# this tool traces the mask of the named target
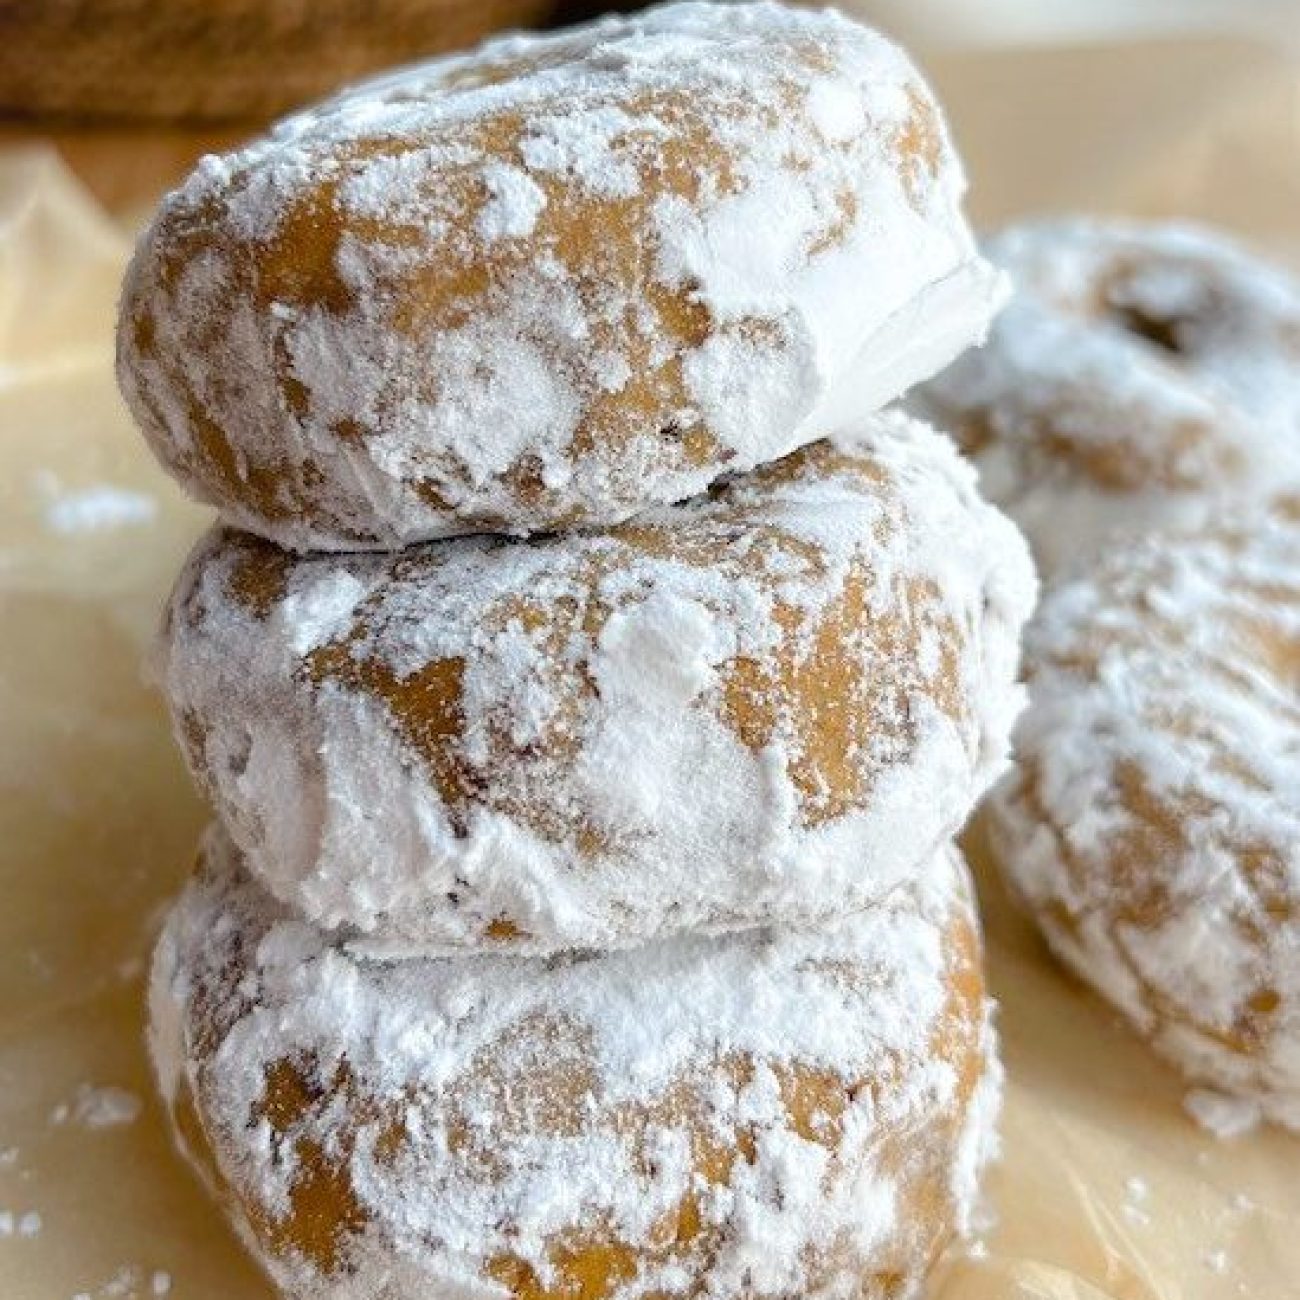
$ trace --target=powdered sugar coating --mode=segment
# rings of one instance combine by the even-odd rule
[[[676,4],[551,35],[506,37],[470,54],[402,70],[289,119],[243,152],[208,160],[162,205],[125,278],[118,364],[123,391],[153,448],[184,485],[235,523],[298,550],[384,548],[475,531],[525,532],[622,520],[645,506],[691,497],[719,475],[775,459],[860,412],[877,409],[982,335],[1001,287],[975,250],[959,206],[965,182],[931,93],[903,54],[878,35],[834,13],[757,4]]]
[[[913,396],[913,408],[952,432],[978,462],[983,490],[1023,526],[1046,571],[1114,537],[1173,527],[1196,527],[1219,520],[1234,503],[1252,502],[1300,478],[1300,283],[1217,232],[1187,226],[1075,219],[1032,222],[1009,229],[988,243],[987,254],[1010,274],[1017,289],[983,349],[971,352]]]
[[[376,1300],[428,1294],[455,1300],[711,1296],[718,1300],[897,1300],[911,1295],[945,1241],[963,1229],[993,1137],[1000,1082],[966,871],[953,850],[885,905],[824,931],[765,930],[718,940],[684,938],[627,953],[535,959],[482,956],[375,963],[294,918],[252,883],[223,838],[211,835],[200,871],[172,913],[159,944],[152,982],[152,1047],[161,1087],[184,1149],[225,1204],[247,1243],[291,1300]]]
[[[178,583],[160,646],[159,673],[193,770],[264,884],[314,922],[399,950],[505,946],[531,951],[632,946],[659,935],[816,921],[871,902],[931,859],[1003,766],[1010,725],[1020,705],[1017,638],[1035,595],[1022,539],[974,490],[973,475],[944,438],[899,417],[877,417],[852,441],[817,444],[682,506],[662,508],[614,529],[523,542],[470,537],[387,555],[295,557],[248,536],[218,531],[201,544]]]
[[[1027,652],[1031,703],[1017,730],[1017,765],[988,802],[991,838],[998,857],[1059,956],[1114,1004],[1192,1079],[1254,1102],[1273,1120],[1300,1129],[1300,627],[1300,512],[1280,505],[1248,527],[1117,547],[1086,572],[1050,589],[1031,630]]]

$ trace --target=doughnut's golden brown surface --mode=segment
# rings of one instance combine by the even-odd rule
[[[178,1136],[282,1288],[291,1296],[416,1295],[454,1279],[525,1300],[612,1300],[624,1296],[850,1296],[879,1300],[908,1295],[964,1219],[992,1113],[991,1041],[967,877],[955,856],[935,865],[931,882],[832,932],[676,943],[638,954],[499,961],[485,956],[374,966],[310,939],[210,841],[208,861],[168,927],[155,974],[155,1045]],[[403,1041],[390,1056],[372,1058],[391,1035]],[[477,1011],[464,1001],[470,981],[480,982]]]
[[[995,793],[989,811],[991,837],[1002,863],[1059,956],[1108,997],[1194,1080],[1218,1086],[1293,1127],[1300,1123],[1300,864],[1295,793],[1300,775],[1300,534],[1294,504],[1264,506],[1248,525],[1117,546],[1091,569],[1048,592],[1029,639],[1030,708],[1018,728],[1018,767]]]
[[[857,443],[816,444],[688,503],[610,529],[526,542],[464,539],[382,556],[299,558],[235,531],[216,532],[196,553],[171,602],[159,663],[189,763],[271,890],[326,927],[345,926],[382,942],[453,947],[626,947],[660,934],[823,919],[880,897],[956,830],[1001,757],[1016,697],[1017,634],[1033,593],[1026,556],[1009,524],[976,499],[953,452],[921,426],[878,420]]]
[[[975,255],[959,206],[963,181],[932,94],[904,56],[880,37],[838,16],[764,3],[679,6],[544,37],[519,37],[386,77],[299,115],[241,153],[209,161],[160,208],[127,276],[118,338],[122,387],[151,444],[178,480],[233,521],[299,550],[383,547],[471,532],[525,533],[620,520],[647,506],[690,497],[727,470],[752,468],[818,436],[813,413],[840,385],[866,383],[863,410],[874,410],[908,384],[909,342],[866,345],[903,310],[915,312],[917,338],[953,333],[926,373],[978,335],[993,299],[992,278]],[[876,351],[896,356],[897,377],[875,374]],[[941,310],[927,301],[937,285],[952,289]]]
[[[1022,524],[1046,570],[1056,569],[1115,537],[1161,528],[1210,525],[1238,502],[1257,501],[1300,476],[1300,285],[1286,269],[1250,252],[1226,234],[1183,224],[1075,219],[1034,220],[1005,230],[988,242],[988,254],[1011,274],[1017,289],[984,348],[971,352],[920,391],[914,400],[920,412],[951,431],[980,467],[984,491]]]

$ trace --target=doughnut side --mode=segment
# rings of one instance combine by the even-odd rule
[[[1108,999],[1192,1080],[1232,1093],[1290,1128],[1300,1125],[1300,827],[1294,792],[1299,788],[1300,536],[1294,519],[1277,509],[1248,529],[1189,535],[1115,548],[1088,574],[1051,590],[1028,640],[1030,706],[1017,729],[1017,768],[994,793],[987,808],[992,842],[1001,865],[1063,961]]]
[[[288,1297],[349,1300],[416,1295],[630,1300],[635,1295],[887,1300],[912,1295],[942,1247],[963,1228],[993,1133],[1000,1079],[966,869],[949,849],[921,883],[837,927],[814,932],[770,931],[719,940],[683,939],[625,954],[572,954],[562,959],[472,958],[376,963],[295,920],[251,882],[228,843],[210,835],[198,873],[171,915],[158,948],[151,990],[155,1063],[182,1147],[222,1198],[248,1245]]]
[[[862,412],[878,408],[981,337],[1000,292],[997,275],[977,256],[960,208],[964,179],[933,96],[907,58],[881,37],[837,15],[762,4],[677,4],[551,36],[514,36],[467,55],[407,69],[295,116],[243,152],[205,160],[144,233],[123,287],[118,368],[126,400],[162,462],[190,490],[236,524],[298,550],[381,549],[471,532],[524,533],[619,521],[648,506],[688,498],[720,476],[776,458]]]
[[[1300,478],[1300,283],[1219,233],[1176,224],[1091,221],[1077,218],[1030,223],[1010,228],[991,240],[986,251],[1012,278],[1017,289],[982,349],[969,352],[910,399],[916,411],[951,431],[980,467],[982,488],[1025,529],[1044,568],[1053,570],[1115,538],[1153,529],[1210,527],[1233,501],[1256,501]]]
[[[390,950],[497,946],[533,951],[630,946],[664,934],[811,922],[878,899],[948,840],[1001,769],[1021,693],[1016,681],[1019,633],[1033,601],[1033,576],[1019,535],[974,492],[973,477],[945,440],[903,419],[879,419],[835,445],[825,441],[685,505],[649,513],[619,528],[527,543],[468,538],[391,556],[297,558],[248,537],[219,531],[202,543],[179,581],[159,644],[158,669],[188,761],[264,884],[315,922]]]

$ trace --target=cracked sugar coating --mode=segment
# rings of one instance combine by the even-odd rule
[[[1251,527],[1118,546],[1089,571],[1050,590],[1032,627],[1028,650],[1031,703],[1016,731],[1018,765],[987,805],[991,840],[1001,864],[1061,959],[1104,995],[1192,1079],[1248,1099],[1274,1120],[1300,1129],[1300,509],[1278,505]]]
[[[400,949],[508,947],[532,951],[631,946],[661,934],[816,921],[875,900],[934,855],[1001,769],[1021,690],[1015,683],[1019,633],[1034,596],[1025,545],[1009,522],[977,497],[971,472],[946,439],[900,417],[876,417],[856,442],[819,443],[681,506],[663,507],[610,530],[523,541],[467,537],[394,554],[298,558],[247,535],[218,530],[201,543],[177,585],[159,646],[159,674],[192,768],[265,885],[312,921]]]
[[[964,179],[933,97],[905,56],[881,37],[835,14],[758,4],[672,6],[546,36],[509,36],[471,54],[400,71],[289,119],[245,151],[207,160],[162,206],[127,273],[119,334],[121,387],[149,441],[173,475],[232,522],[297,550],[388,548],[469,532],[524,533],[619,521],[648,506],[691,497],[720,475],[778,458],[856,413],[877,409],[984,334],[1001,282],[976,253],[960,208]]]
[[[220,833],[211,834],[199,872],[169,918],[155,960],[151,999],[153,1060],[181,1144],[284,1293],[295,1300],[374,1300],[413,1297],[621,1300],[707,1296],[715,1300],[900,1300],[911,1295],[945,1243],[964,1228],[995,1127],[1000,1079],[967,872],[953,848],[883,905],[821,931],[762,930],[720,939],[685,937],[622,954],[572,954],[552,959],[487,956],[373,961],[295,918],[253,883]]]
[[[982,350],[973,351],[913,396],[913,408],[954,434],[979,465],[982,489],[1023,526],[1044,569],[1051,570],[1116,535],[1212,523],[1236,502],[1253,502],[1285,482],[1300,482],[1300,283],[1218,233],[1184,226],[1070,219],[1038,222],[1009,229],[988,244],[987,254],[1010,274],[1017,289]]]

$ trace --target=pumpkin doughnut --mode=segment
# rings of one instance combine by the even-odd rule
[[[473,532],[525,533],[620,521],[649,506],[694,496],[719,476],[778,458],[858,413],[877,409],[982,336],[1002,283],[976,252],[960,207],[965,182],[938,107],[914,66],[884,38],[836,14],[760,4],[678,4],[550,35],[517,35],[385,77],[284,121],[266,138],[230,156],[208,158],[163,206],[141,242],[125,283],[118,344],[121,385],[139,424],[170,472],[229,521],[299,551],[382,548]]]
[[[1209,524],[1237,503],[1257,501],[1283,483],[1300,481],[1300,284],[1220,234],[1184,226],[1072,219],[1031,223],[1003,232],[985,251],[1012,276],[1016,291],[983,350],[972,351],[918,393],[913,408],[954,434],[979,465],[982,490],[1020,522],[1046,571],[1116,535]]]
[[[290,1300],[374,1300],[409,1297],[623,1300],[709,1296],[713,1300],[899,1300],[910,1295],[947,1241],[964,1228],[994,1131],[1000,1080],[967,874],[954,849],[884,904],[822,931],[760,930],[716,940],[685,937],[630,952],[531,958],[482,955],[377,962],[298,920],[254,884],[225,840],[212,835],[197,875],[171,914],[157,952],[152,983],[152,1051],[180,1146],[221,1200],[250,1249]]]
[[[993,851],[1059,957],[1118,1008],[1193,1080],[1236,1096],[1278,1122],[1300,1129],[1300,507],[1277,506],[1249,526],[1119,544],[1086,572],[1051,589],[1031,629],[1028,652],[1031,703],[1017,730],[1018,765],[989,801],[988,820]]]
[[[1018,706],[1018,635],[1034,597],[1031,567],[1016,529],[975,494],[973,476],[947,440],[903,418],[880,416],[854,441],[821,442],[681,506],[663,507],[609,530],[521,541],[473,536],[387,554],[297,557],[248,535],[218,530],[202,541],[175,589],[160,645],[159,671],[189,763],[263,883],[316,924],[419,950],[495,945],[537,952],[636,945],[658,935],[820,920],[878,899],[951,837],[1001,767]]]

